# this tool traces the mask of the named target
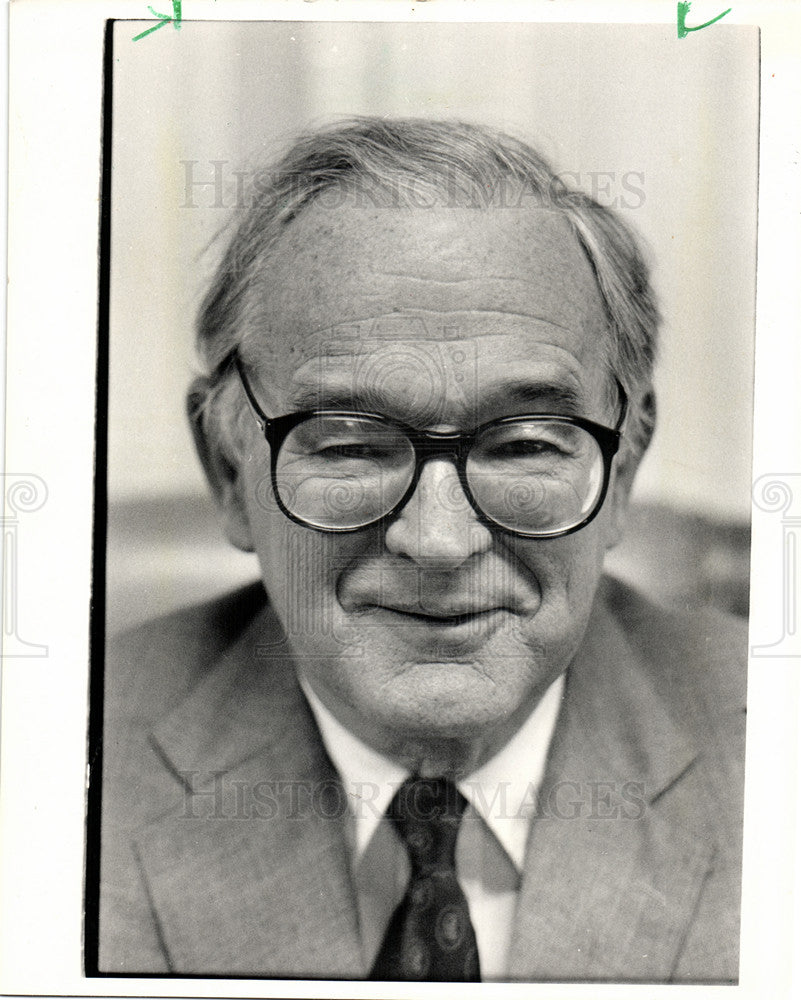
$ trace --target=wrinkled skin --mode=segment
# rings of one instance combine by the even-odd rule
[[[242,456],[222,461],[209,441],[205,460],[232,543],[257,553],[265,585],[288,634],[299,671],[333,715],[370,745],[422,772],[469,771],[499,749],[532,711],[545,689],[567,667],[584,636],[606,549],[617,541],[636,461],[626,447],[616,460],[607,501],[594,521],[574,534],[546,541],[516,538],[483,525],[463,496],[453,465],[443,458],[427,462],[414,496],[390,524],[347,534],[325,535],[295,524],[276,509],[266,488],[270,451],[255,425],[249,425]],[[309,207],[288,229],[252,294],[241,352],[263,409],[272,417],[315,405],[366,406],[412,425],[432,429],[469,429],[480,422],[514,413],[575,413],[612,427],[618,417],[609,398],[609,346],[602,303],[590,266],[563,218],[542,209],[378,209]]]

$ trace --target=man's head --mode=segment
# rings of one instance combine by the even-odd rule
[[[628,229],[589,198],[565,189],[537,153],[504,135],[460,123],[365,119],[301,140],[280,164],[235,234],[199,317],[199,347],[209,373],[193,387],[191,406],[199,448],[233,543],[258,554],[267,591],[285,629],[300,673],[339,720],[376,747],[427,769],[474,764],[506,741],[574,654],[584,634],[606,549],[616,541],[634,471],[651,435],[654,413],[651,380],[657,319],[644,264]],[[327,503],[353,509],[355,493],[365,496],[378,462],[402,476],[404,432],[468,433],[493,425],[464,458],[443,450],[418,457],[418,478],[384,519],[390,472],[380,479],[366,528],[320,531],[359,520],[319,519],[307,502],[310,428],[315,427],[314,449],[352,464],[324,474]],[[387,454],[359,466],[351,438],[324,439],[332,423],[305,424],[282,445],[279,479],[267,443],[253,420],[232,358],[236,357],[258,408],[269,418],[316,409],[373,413],[388,420]],[[615,428],[627,397],[630,412],[618,456],[607,462],[610,488],[589,523],[549,521],[578,529],[548,534],[530,512],[509,531],[494,496],[536,492],[540,512],[569,494],[577,511],[588,509],[604,466],[591,432],[564,418]],[[554,455],[565,462],[566,445],[553,437],[571,432],[572,455],[589,455],[586,482],[556,469]],[[535,434],[538,466],[504,493],[499,487],[508,468],[521,469],[522,443],[532,455]],[[532,421],[498,425],[493,422],[525,415]]]

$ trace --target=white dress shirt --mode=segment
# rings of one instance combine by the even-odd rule
[[[549,687],[528,719],[499,753],[457,785],[469,804],[462,821],[456,848],[456,874],[465,894],[478,945],[482,981],[502,980],[508,977],[508,956],[529,831],[564,688],[564,675],[560,675]],[[410,872],[407,852],[384,813],[398,788],[410,772],[369,747],[339,723],[302,679],[301,684],[315,717],[327,751],[340,776],[348,798],[350,855],[359,915],[362,950],[366,968],[370,969],[381,945],[392,913],[405,894]]]

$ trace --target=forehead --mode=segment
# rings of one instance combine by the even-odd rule
[[[472,369],[469,381],[477,383],[521,376],[520,364],[578,381],[597,374],[608,347],[603,305],[592,268],[566,220],[559,213],[536,207],[475,209],[438,207],[430,209],[326,207],[315,203],[288,227],[252,288],[243,351],[272,395],[341,379],[356,370],[376,369],[356,361],[369,357],[406,370],[425,368],[430,357],[449,358]]]

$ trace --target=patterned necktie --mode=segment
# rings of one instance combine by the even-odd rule
[[[409,778],[398,790],[387,811],[407,850],[411,865],[411,877],[406,894],[394,913],[370,975],[369,980],[410,981],[480,981],[478,950],[465,896],[457,880],[455,868],[455,848],[459,827],[467,802],[452,783],[444,779]]]

